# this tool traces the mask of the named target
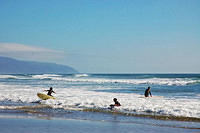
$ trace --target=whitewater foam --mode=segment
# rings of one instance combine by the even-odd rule
[[[41,104],[49,105],[53,108],[74,109],[78,109],[78,110],[82,109],[91,108],[107,108],[113,103],[112,99],[115,97],[118,99],[122,106],[117,108],[120,112],[139,113],[152,113],[160,115],[167,115],[180,116],[195,117],[200,118],[200,112],[199,114],[200,107],[200,103],[199,99],[173,99],[160,97],[154,98],[143,98],[141,95],[132,93],[128,94],[124,93],[116,93],[98,92],[91,91],[91,88],[84,89],[80,88],[76,88],[72,87],[73,88],[57,88],[56,91],[57,93],[55,94],[56,100],[51,100],[41,101]],[[36,96],[37,92],[41,92],[44,90],[31,86],[25,86],[23,87],[19,85],[10,85],[0,84],[0,101],[7,101],[7,100],[15,102],[31,103],[39,100],[40,99]]]
[[[74,76],[53,74],[41,74],[37,75],[0,75],[0,79],[38,79],[38,80],[42,79],[62,81],[69,82],[80,82],[95,83],[100,84],[109,83],[116,84],[114,83],[129,84],[137,85],[140,84],[147,84],[151,85],[155,84],[160,85],[165,85],[174,86],[172,85],[181,86],[188,85],[198,83],[200,83],[200,79],[198,78],[194,79],[190,78],[154,78],[130,79],[115,79],[101,78],[93,77],[92,75],[86,74],[75,74]]]
[[[40,75],[32,75],[32,78],[35,79],[51,79],[52,77],[52,79],[56,77],[61,77],[61,75],[51,74],[42,74]]]
[[[86,74],[75,74],[75,77],[88,77],[90,75]]]
[[[177,78],[173,79],[169,78],[159,78],[143,79],[109,79],[95,78],[89,79],[91,78],[77,78],[61,77],[47,77],[50,78],[53,80],[61,80],[69,82],[81,82],[96,83],[100,84],[107,83],[114,83],[131,84],[136,84],[134,85],[141,84],[150,84],[167,85],[171,86],[174,85],[187,85],[191,84],[198,83],[200,80],[193,80],[185,78],[186,79]]]
[[[8,78],[13,79],[17,79],[17,76],[9,75],[0,75],[0,78],[3,79],[10,79]]]

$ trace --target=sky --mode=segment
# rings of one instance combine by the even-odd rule
[[[67,65],[72,67],[82,73],[200,73],[200,0],[0,0],[0,56],[5,56],[25,60],[48,62]]]

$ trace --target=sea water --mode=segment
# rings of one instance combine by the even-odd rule
[[[157,116],[187,117],[200,119],[200,74],[66,74],[41,74],[35,75],[31,74],[17,75],[10,75],[0,75],[0,109],[2,113],[5,110],[15,110],[29,107],[30,109],[37,108],[42,108],[43,112],[52,112],[54,115],[70,111],[79,111],[83,110],[92,111],[107,112],[110,104],[113,104],[113,98],[117,98],[122,106],[116,107],[116,111],[120,114],[135,114]],[[37,97],[37,93],[48,93],[43,90],[49,89],[51,86],[56,93],[51,94],[57,99],[41,100]],[[148,98],[144,98],[144,92],[148,87],[149,85],[151,88],[152,97]],[[82,113],[76,113],[78,117]],[[46,110],[42,107],[48,107]]]

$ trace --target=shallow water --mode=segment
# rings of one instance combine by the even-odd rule
[[[100,124],[102,124],[98,122],[116,123],[123,124],[121,125],[126,125],[126,124],[130,126],[133,125],[140,125],[140,126],[144,125],[148,125],[147,129],[150,128],[155,129],[163,127],[166,128],[170,128],[170,130],[175,131],[179,129],[181,129],[185,131],[189,130],[194,131],[200,131],[200,125],[199,118],[197,122],[195,121],[190,118],[189,120],[185,120],[181,119],[182,120],[174,119],[175,120],[169,119],[156,119],[151,117],[143,116],[137,116],[129,115],[118,112],[115,112],[118,110],[109,111],[105,112],[97,110],[98,111],[74,110],[68,110],[60,108],[53,108],[50,106],[34,103],[33,105],[23,106],[15,106],[15,108],[12,107],[14,106],[7,106],[7,109],[1,109],[0,112],[0,119],[8,119],[6,118],[16,119],[14,118],[20,119],[24,118],[29,119],[53,120],[57,119],[60,120],[65,120],[69,121],[70,120],[83,121],[83,123],[86,121],[93,122],[97,122]]]
[[[147,123],[133,123],[119,122],[115,120],[113,121],[98,121],[70,119],[53,119],[49,120],[45,119],[36,119],[32,118],[26,119],[28,118],[0,118],[0,123],[1,132],[6,133],[12,133],[13,131],[16,133],[27,133],[25,132],[33,133],[37,132],[38,133],[54,133],[52,132],[61,133],[65,132],[76,133],[103,133],[101,132],[108,133],[138,133],[143,133],[147,132],[152,133],[161,133],[159,132],[166,133],[178,133],[176,132],[186,133],[190,132],[191,133],[198,133],[200,129],[192,129],[182,128],[163,126],[152,125]],[[116,119],[118,118],[113,118]]]

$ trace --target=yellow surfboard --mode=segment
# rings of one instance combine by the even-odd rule
[[[55,99],[55,97],[44,94],[40,93],[37,93],[37,95],[40,99],[44,100],[51,99]]]

